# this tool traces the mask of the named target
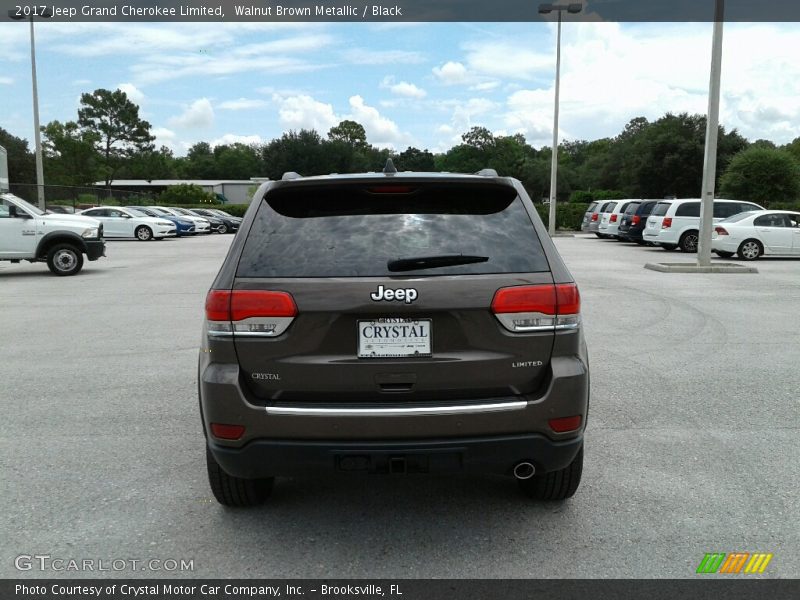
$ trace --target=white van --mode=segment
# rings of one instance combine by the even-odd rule
[[[671,251],[679,247],[683,252],[694,253],[698,249],[701,203],[701,199],[681,199],[679,200],[666,200],[658,203],[647,220],[643,235],[643,240]],[[763,207],[753,203],[734,200],[720,200],[713,201],[713,218],[714,222],[727,218],[739,213],[756,210],[763,210]]]
[[[601,237],[619,239],[617,234],[622,217],[622,215],[628,206],[634,200],[628,199],[623,200],[618,200],[612,211],[602,213],[600,219],[600,223],[597,234]]]

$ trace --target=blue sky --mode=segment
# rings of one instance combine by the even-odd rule
[[[194,142],[267,141],[290,129],[315,128],[323,134],[341,120],[348,117],[365,125],[370,143],[401,150],[410,145],[441,152],[452,146],[469,127],[481,124],[498,134],[522,133],[536,148],[550,144],[552,122],[555,26],[547,23],[509,24],[451,23],[397,24],[331,23],[42,23],[36,24],[41,121],[76,119],[80,93],[103,87],[124,89],[141,107],[141,115],[152,123],[159,144],[170,146],[179,156]],[[617,134],[628,120],[637,116],[656,118],[668,111],[705,113],[712,26],[708,23],[665,24],[565,23],[563,33],[561,137],[567,139],[593,139]],[[800,134],[800,24],[726,24],[721,122],[752,140],[764,138],[785,144]],[[0,23],[0,126],[21,137],[32,139],[31,95],[28,27],[18,23]]]

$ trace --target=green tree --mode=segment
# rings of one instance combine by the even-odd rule
[[[158,149],[148,150],[134,155],[127,161],[117,174],[120,177],[135,179],[142,179],[150,181],[157,179],[173,179],[177,177],[177,161],[174,156],[172,150],[165,146],[162,146]]]
[[[395,165],[398,171],[413,171],[422,172],[433,171],[435,168],[434,155],[427,150],[420,150],[414,147],[408,147],[405,151],[401,152],[394,160]]]
[[[742,151],[732,159],[720,181],[720,196],[753,201],[766,206],[778,202],[794,202],[800,199],[800,166],[789,153],[783,150],[760,147],[753,147]]]
[[[367,143],[366,133],[364,127],[360,124],[351,120],[343,120],[338,125],[331,128],[328,133],[328,139],[333,142],[340,141],[348,144],[354,147],[364,147]]]
[[[139,107],[128,98],[126,93],[120,90],[97,89],[92,93],[81,94],[81,107],[78,112],[78,124],[85,133],[97,135],[95,147],[99,156],[100,169],[107,187],[127,158],[139,153],[152,150],[154,137],[150,134],[151,124],[139,117]]]
[[[166,206],[207,203],[219,203],[214,193],[205,191],[201,186],[193,184],[178,184],[167,188],[162,192],[158,198],[158,203]]]
[[[96,147],[100,136],[95,132],[81,129],[77,123],[71,121],[64,123],[57,121],[52,121],[41,129],[44,137],[43,146],[49,183],[73,186],[82,186],[94,184],[97,176],[98,158]]]
[[[6,149],[8,154],[8,161],[9,179],[12,184],[17,183],[36,184],[36,177],[35,158],[33,153],[28,147],[28,140],[14,136],[4,129],[0,127],[0,145]]]
[[[788,144],[782,147],[783,149],[790,153],[800,165],[800,136]]]
[[[198,142],[189,148],[186,157],[179,161],[178,168],[179,175],[182,177],[196,179],[209,179],[214,177],[215,165],[215,159],[213,150],[210,144],[206,142]]]
[[[484,127],[476,127],[471,128],[470,130],[462,135],[462,140],[465,145],[486,151],[491,149],[495,143],[495,139],[491,131]]]
[[[214,172],[214,177],[222,179],[247,179],[261,175],[262,168],[257,147],[240,143],[216,146],[213,152],[215,165]]]
[[[324,174],[332,172],[346,172],[330,168],[332,164],[332,155],[328,153],[321,137],[315,130],[304,130],[296,131],[292,130],[283,134],[281,138],[275,139],[262,147],[262,161],[266,169],[266,175],[273,179],[280,179],[285,172],[296,172],[304,176]]]

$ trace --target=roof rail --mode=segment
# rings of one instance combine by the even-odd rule
[[[474,173],[479,176],[490,177],[498,177],[498,172],[494,169],[486,168]]]
[[[299,174],[295,172],[285,172],[282,177],[281,179],[284,181],[292,180],[301,178],[303,177]]]

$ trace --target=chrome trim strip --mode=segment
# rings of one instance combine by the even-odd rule
[[[510,331],[517,333],[521,332],[523,333],[528,332],[532,332],[553,331],[556,326],[550,325],[546,325],[542,326],[531,326],[527,327],[523,326],[514,328]]]
[[[402,416],[425,415],[445,415],[498,412],[526,409],[527,401],[514,401],[516,402],[430,407],[386,408],[325,408],[303,407],[266,407],[266,412],[271,415],[342,417],[351,416]]]

